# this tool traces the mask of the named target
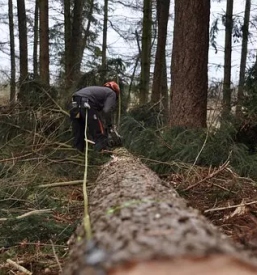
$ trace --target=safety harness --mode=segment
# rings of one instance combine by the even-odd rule
[[[92,237],[92,232],[89,212],[88,201],[87,186],[88,164],[88,151],[89,143],[92,143],[92,141],[88,140],[87,136],[88,118],[88,112],[90,108],[90,106],[87,98],[80,99],[79,104],[77,99],[73,98],[72,105],[73,108],[79,108],[77,109],[85,108],[85,128],[84,132],[85,144],[85,166],[84,170],[83,187],[84,209],[84,217],[83,222],[84,228],[86,235],[86,239],[91,241]],[[111,147],[119,146],[122,144],[122,140],[115,127],[109,129],[107,134],[108,138],[108,146]],[[118,125],[120,122],[120,113],[121,105],[120,96],[119,98],[119,106],[118,121]],[[79,110],[78,115],[79,116],[80,115],[80,111]]]

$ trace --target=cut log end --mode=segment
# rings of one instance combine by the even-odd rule
[[[229,256],[225,256],[215,255],[215,256],[196,258],[185,258],[161,260],[156,260],[133,263],[118,267],[108,272],[108,275],[145,275],[143,274],[152,275],[171,275],[169,274],[184,275],[200,274],[209,275],[235,275],[233,274],[242,275],[252,275],[257,274],[257,269],[251,266],[246,264],[235,258]]]

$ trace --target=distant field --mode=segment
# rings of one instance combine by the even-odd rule
[[[210,127],[219,128],[220,126],[220,122],[221,108],[222,110],[221,100],[218,98],[214,98],[216,99],[210,99],[208,100],[207,111],[207,126]]]
[[[0,86],[0,106],[2,106],[8,104],[10,94],[9,89],[9,87],[4,88]]]

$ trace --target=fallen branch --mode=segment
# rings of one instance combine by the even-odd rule
[[[41,210],[33,210],[29,212],[13,218],[0,218],[0,221],[5,221],[13,219],[18,219],[16,220],[20,219],[25,218],[32,215],[38,215],[52,212],[52,210],[50,209],[43,209]]]
[[[218,184],[213,183],[212,185],[221,189],[225,191],[230,192],[236,194],[236,192],[228,189]]]
[[[60,273],[62,273],[62,268],[58,257],[56,253],[54,243],[53,244],[52,240],[50,240],[52,246],[52,250],[56,261],[59,268]]]
[[[211,179],[212,178],[221,172],[226,169],[229,164],[229,161],[226,161],[224,164],[219,167],[220,168],[216,170],[211,173],[206,177],[196,183],[191,185],[184,189],[183,190],[183,191],[187,191],[202,183],[207,180]]]
[[[75,181],[59,182],[47,184],[43,184],[38,186],[40,188],[45,188],[58,187],[63,186],[78,185],[83,183],[83,180],[73,180]]]
[[[217,211],[221,211],[229,209],[237,208],[237,207],[250,205],[255,204],[257,204],[257,201],[252,201],[252,202],[237,204],[238,205],[233,205],[225,207],[221,207],[209,209],[204,211],[204,213],[207,213]]]
[[[32,272],[31,272],[22,266],[15,262],[10,259],[7,259],[6,262],[13,267],[19,271],[24,272],[22,273],[32,275]]]
[[[47,94],[47,95],[53,102],[58,108],[59,110],[58,111],[68,116],[70,116],[70,114],[66,111],[58,104],[56,100],[54,100],[52,96],[45,90],[47,89],[43,89],[43,92]]]

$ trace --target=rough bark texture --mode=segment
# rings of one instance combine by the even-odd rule
[[[15,77],[16,73],[15,64],[16,64],[15,59],[15,47],[14,32],[13,13],[13,5],[12,0],[9,0],[8,3],[9,24],[10,45],[10,52],[11,66],[11,70],[10,89],[10,103],[13,104],[15,103],[16,91],[16,84]]]
[[[95,2],[94,0],[90,0],[89,3],[88,13],[87,18],[87,23],[85,28],[83,27],[82,26],[83,31],[82,38],[82,42],[80,54],[80,60],[84,59],[83,58],[83,55],[86,48],[89,42],[90,36],[90,32],[91,24],[93,20],[94,17],[93,17]],[[104,30],[103,31],[104,33]]]
[[[38,27],[39,23],[39,0],[36,0],[35,3],[34,21],[34,26],[33,30],[34,34],[33,51],[33,68],[34,78],[37,79],[38,77],[38,39],[39,31]]]
[[[225,45],[224,66],[224,73],[223,94],[223,116],[225,117],[230,113],[231,109],[231,88],[230,90],[231,84],[231,69],[232,47],[232,39],[233,17],[233,4],[234,0],[228,0],[227,3],[226,11],[225,26]]]
[[[175,7],[174,38],[173,43],[171,76],[172,82],[171,109],[171,114],[170,118],[172,126],[201,127],[206,127],[207,103],[208,79],[207,75],[209,36],[210,0],[191,1],[185,0],[175,0]]]
[[[95,185],[89,193],[90,214],[93,233],[93,242],[86,242],[83,236],[83,229],[79,227],[75,236],[70,240],[71,246],[70,257],[63,271],[63,275],[102,274],[134,274],[173,274],[172,269],[177,274],[199,274],[224,274],[229,275],[236,271],[240,274],[254,274],[256,266],[251,265],[247,254],[240,247],[236,247],[201,215],[195,210],[188,207],[186,201],[180,198],[172,187],[167,186],[157,175],[136,159],[130,156],[115,157],[102,168]],[[213,273],[214,269],[219,273]],[[78,235],[83,238],[78,239]]]
[[[249,25],[251,6],[251,0],[246,0],[245,7],[244,20],[244,24],[242,29],[243,33],[243,36],[241,54],[240,69],[239,80],[238,93],[236,110],[236,114],[239,119],[242,115],[242,106],[244,95],[244,89],[245,75],[247,58],[248,50],[248,45]]]
[[[80,74],[81,62],[81,51],[82,35],[81,37],[82,29],[82,24],[83,10],[84,0],[78,0],[74,2],[73,12],[72,27],[72,29],[71,34],[69,58],[68,57],[69,62],[68,66],[67,81],[66,83],[68,87],[66,88],[70,88],[75,80],[77,79],[79,74]]]
[[[155,59],[155,65],[154,70],[153,83],[151,101],[154,103],[158,102],[163,94],[165,95],[168,89],[167,84],[167,78],[163,77],[167,75],[166,64],[166,46],[167,30],[169,14],[170,0],[157,0],[157,8],[158,30],[158,37],[156,54]],[[167,98],[163,98],[162,102],[167,102]]]
[[[102,54],[102,73],[101,78],[105,80],[106,79],[107,67],[107,58],[106,54],[107,50],[107,39],[108,21],[108,4],[109,6],[108,0],[104,0],[104,18],[103,31]]]
[[[65,33],[64,31],[65,47],[65,81],[66,87],[69,87],[70,80],[69,79],[69,75],[70,71],[69,67],[70,61],[70,53],[71,35],[71,13],[70,8],[71,10],[71,5],[70,0],[64,0],[64,27]]]
[[[48,23],[48,0],[43,0],[45,1],[39,1],[40,19],[40,78],[43,83],[48,84],[49,84],[49,39],[48,34],[49,30]]]
[[[23,101],[26,91],[26,85],[24,85],[27,79],[28,75],[28,54],[27,33],[27,26],[26,22],[27,22],[25,5],[25,1],[23,0],[17,0],[18,23],[19,33],[19,48],[20,54],[19,52],[20,58],[20,77],[19,81],[20,81],[19,85],[20,87],[18,96],[19,100]]]
[[[142,41],[141,62],[141,66],[140,87],[140,93],[139,98],[140,104],[144,104],[147,103],[148,99],[149,90],[150,76],[151,53],[151,41],[152,37],[151,33],[152,21],[152,0],[144,0],[143,15],[143,26]]]

